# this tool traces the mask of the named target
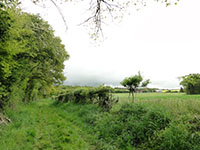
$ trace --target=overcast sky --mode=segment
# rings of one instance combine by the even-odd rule
[[[63,42],[66,46],[66,50],[70,55],[70,59],[65,62],[65,68],[64,73],[67,78],[64,84],[77,85],[95,85],[104,84],[118,86],[122,80],[126,77],[137,74],[139,70],[144,77],[151,80],[149,87],[168,88],[179,88],[179,82],[178,77],[192,73],[200,73],[199,63],[200,64],[200,11],[199,7],[200,5],[200,0],[181,0],[177,6],[170,6],[166,8],[163,4],[158,4],[154,2],[150,3],[144,8],[138,11],[134,9],[130,10],[131,14],[129,15],[125,15],[121,23],[113,23],[109,22],[104,29],[105,40],[98,45],[100,46],[95,45],[89,37],[88,28],[83,26],[77,26],[88,17],[88,13],[86,10],[88,6],[82,2],[76,3],[67,2],[66,4],[59,5],[65,17],[69,29],[66,32],[64,23],[58,12],[52,4],[48,3],[45,9],[33,5],[27,1],[23,8],[27,11],[41,14],[41,16],[51,24],[56,32],[56,35],[60,36]]]

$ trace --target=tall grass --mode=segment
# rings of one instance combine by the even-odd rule
[[[44,100],[25,105],[14,111],[7,111],[7,116],[13,120],[13,123],[7,126],[0,127],[0,149],[4,150],[19,150],[24,149],[29,150],[36,149],[47,149],[58,150],[62,149],[71,150],[162,150],[200,150],[200,96],[198,95],[173,94],[157,93],[152,93],[148,94],[137,94],[135,103],[131,103],[128,98],[128,94],[115,94],[120,98],[120,102],[113,107],[110,112],[102,111],[102,108],[94,104],[76,104],[71,102],[65,103],[61,103],[51,100]]]
[[[70,120],[76,120],[76,118],[72,118],[75,116],[68,115],[68,118],[64,110],[63,110],[58,107],[53,106],[54,101],[50,100],[41,100],[43,101],[36,102],[29,104],[21,106],[18,110],[12,111],[13,110],[7,111],[7,115],[12,119],[13,123],[7,126],[0,126],[0,150],[59,150],[88,150],[93,148],[87,140],[87,133],[78,126],[74,125]]]
[[[153,105],[162,106],[166,107],[168,110],[169,111],[175,115],[187,114],[200,115],[200,95],[187,95],[183,93],[138,93],[136,96],[135,104],[136,103],[145,103],[149,105]],[[119,102],[120,104],[127,103],[131,103],[131,97],[126,93],[121,93],[119,94],[115,94],[115,96],[119,97],[120,101]],[[118,105],[117,107],[119,107]]]

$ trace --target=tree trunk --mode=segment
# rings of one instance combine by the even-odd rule
[[[135,92],[133,90],[132,95],[132,101],[134,104],[135,98]]]

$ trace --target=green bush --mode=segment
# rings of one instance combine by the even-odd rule
[[[163,109],[156,107],[147,107],[146,105],[140,104],[125,104],[127,105],[123,105],[119,111],[112,113],[106,113],[102,118],[97,124],[96,129],[98,131],[99,135],[99,139],[103,139],[106,143],[112,143],[116,148],[123,149],[127,149],[130,147],[142,148],[144,145],[148,145],[148,144],[153,138],[155,133],[164,129],[169,126],[169,124],[171,120],[171,115],[168,113]]]
[[[116,97],[113,97],[111,93],[115,91],[112,89],[112,88],[104,86],[101,86],[96,89],[97,101],[98,105],[101,107],[106,111],[112,110],[111,109],[113,105],[113,104],[118,102],[118,99],[114,98]]]
[[[74,93],[70,90],[68,91],[66,91],[65,95],[64,102],[68,102],[73,100],[74,98]]]
[[[127,105],[123,105],[119,111],[112,113],[107,113],[101,118],[97,124],[96,129],[99,134],[99,139],[103,139],[106,143],[112,143],[116,148],[123,149],[127,149],[130,147],[141,148],[148,145],[153,137],[154,139],[155,133],[164,129],[169,126],[169,124],[171,120],[171,115],[168,113],[163,109],[156,107],[148,107],[142,104],[125,104]]]
[[[200,148],[200,116],[195,116],[188,121],[189,122],[188,126],[188,130],[190,135],[189,141],[190,141],[191,144],[192,142],[193,148],[193,149],[198,150],[196,149]]]
[[[90,88],[88,92],[88,97],[91,103],[93,103],[97,98],[96,89],[94,88]]]
[[[158,133],[157,138],[153,144],[152,149],[157,150],[161,150],[159,149],[166,150],[192,150],[193,148],[192,144],[190,142],[190,137],[189,133],[187,129],[187,126],[183,124],[172,122],[174,123],[171,123],[169,127],[168,127],[164,130],[162,132]]]
[[[58,101],[60,102],[64,102],[65,96],[65,94],[60,94],[57,98]]]
[[[81,89],[76,89],[74,92],[74,102],[77,103],[83,103],[81,104],[87,103],[88,95],[88,90],[87,89],[83,89],[79,88]]]
[[[58,97],[57,98],[58,101],[61,102],[65,102],[72,101],[72,102],[84,104],[89,103],[95,103],[102,108],[103,108],[103,110],[107,111],[111,110],[113,104],[119,102],[117,101],[119,100],[112,96],[113,89],[109,87],[105,86],[101,86],[96,88],[86,87],[82,87],[65,89],[65,91],[62,91]]]

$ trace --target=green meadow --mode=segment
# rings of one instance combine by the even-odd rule
[[[150,105],[154,105],[163,106],[168,109],[168,110],[174,114],[180,113],[181,114],[187,113],[190,114],[200,114],[200,95],[188,95],[184,93],[138,93],[136,94],[135,103],[144,103]],[[119,97],[120,101],[119,102],[120,104],[127,103],[127,102],[130,103],[132,102],[132,98],[131,96],[130,98],[128,93],[118,93],[114,95],[117,97]]]
[[[137,93],[135,103],[132,103],[127,94],[113,94],[117,97],[119,97],[119,103],[114,105],[110,112],[103,111],[100,107],[95,104],[76,104],[72,102],[63,103],[50,99],[45,99],[27,104],[22,104],[14,110],[9,109],[4,113],[13,121],[8,125],[0,126],[0,149],[5,150],[44,150],[114,150],[161,150],[200,150],[200,95],[188,95],[177,93],[173,93],[169,94],[165,93]]]

